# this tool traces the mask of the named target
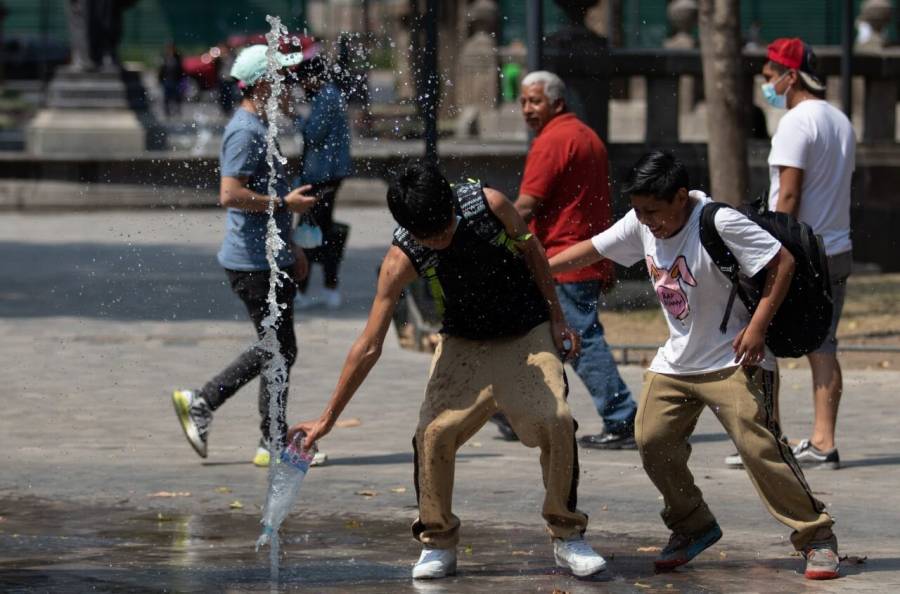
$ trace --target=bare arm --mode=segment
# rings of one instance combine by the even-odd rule
[[[804,170],[799,168],[791,167],[779,167],[779,182],[778,199],[775,211],[790,214],[796,218],[799,212],[802,195],[802,187],[804,175]]]
[[[560,352],[567,352],[569,357],[577,356],[580,343],[577,333],[568,328],[559,302],[554,283],[543,247],[535,237],[530,235],[526,224],[511,202],[500,192],[487,188],[485,192],[490,208],[504,226],[509,237],[514,240],[535,280],[538,287],[549,307],[554,341]],[[571,340],[571,346],[566,348],[565,340]],[[518,239],[528,236],[519,242]]]
[[[541,200],[540,198],[526,194],[520,194],[514,204],[515,208],[524,221],[530,221]]]
[[[329,432],[344,409],[379,359],[384,341],[392,320],[392,314],[403,289],[416,278],[417,274],[411,262],[402,250],[396,246],[392,246],[385,257],[382,265],[375,297],[365,328],[349,350],[332,396],[318,420],[295,424],[289,431],[289,440],[301,429],[307,436],[307,445],[314,443]]]
[[[555,274],[583,268],[603,259],[603,256],[597,252],[593,245],[592,241],[588,239],[580,242],[555,255],[551,258],[549,263],[551,272]]]
[[[269,196],[255,192],[247,187],[249,177],[240,177],[222,176],[220,183],[220,205],[224,208],[232,208],[252,212],[263,212],[267,210],[270,200]],[[316,197],[304,195],[312,188],[307,185],[295,189],[284,197],[284,203],[288,210],[297,213],[303,213],[315,203]]]
[[[733,343],[733,347],[735,351],[735,362],[741,362],[744,366],[756,365],[762,360],[764,353],[766,331],[787,293],[795,270],[795,259],[787,249],[783,247],[766,266],[767,274],[765,283],[760,301],[748,325],[738,334]]]

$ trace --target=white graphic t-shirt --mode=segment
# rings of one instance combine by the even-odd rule
[[[675,235],[666,239],[656,239],[647,227],[639,222],[633,210],[607,230],[593,237],[592,242],[598,253],[624,266],[630,266],[644,258],[669,328],[669,338],[658,351],[650,366],[650,371],[675,375],[699,374],[737,366],[731,342],[750,320],[750,314],[739,298],[735,299],[725,334],[718,329],[726,308],[732,283],[717,267],[700,242],[699,228],[701,207],[712,200],[702,192],[694,191],[689,194],[694,205],[686,225]],[[743,273],[751,277],[762,270],[780,250],[781,244],[767,232],[734,209],[722,208],[715,215],[715,225],[725,244],[737,259]],[[775,358],[768,348],[761,366],[768,370],[775,370]]]

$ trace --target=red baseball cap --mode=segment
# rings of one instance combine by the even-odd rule
[[[814,91],[825,91],[825,86],[815,73],[816,57],[811,47],[799,38],[778,38],[768,45],[767,58],[771,61],[791,69],[797,70],[806,85]]]

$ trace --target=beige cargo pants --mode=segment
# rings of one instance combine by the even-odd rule
[[[588,517],[576,509],[579,470],[575,440],[575,424],[566,401],[567,390],[563,364],[556,352],[548,323],[543,323],[522,337],[481,341],[445,336],[435,352],[417,429],[413,442],[415,457],[415,480],[420,515],[412,527],[414,537],[430,548],[453,548],[457,544],[460,521],[451,511],[456,451],[481,428],[498,409],[504,412],[524,446],[540,448],[540,463],[546,492],[542,512],[552,537],[568,538],[584,533]]]
[[[692,450],[688,440],[704,407],[710,407],[736,446],[751,480],[768,511],[778,520],[792,529],[791,541],[798,550],[811,541],[823,540],[831,536],[832,519],[824,510],[824,505],[814,497],[788,444],[783,441],[773,407],[778,388],[776,374],[757,367],[746,369],[737,367],[705,374],[673,376],[646,371],[636,419],[636,438],[645,470],[663,496],[665,506],[660,515],[671,531],[687,535],[699,533],[715,521],[687,465]]]

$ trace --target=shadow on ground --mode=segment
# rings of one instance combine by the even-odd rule
[[[592,532],[591,539],[608,559],[608,570],[594,579],[578,580],[555,567],[547,535],[535,528],[481,525],[465,527],[461,536],[458,576],[435,582],[413,582],[408,575],[419,548],[409,537],[408,522],[375,520],[352,516],[306,517],[296,514],[284,525],[279,582],[271,583],[268,551],[256,553],[252,547],[259,529],[258,518],[242,512],[194,514],[120,508],[103,508],[30,499],[1,499],[0,504],[0,588],[4,591],[196,592],[215,591],[260,591],[480,593],[545,592],[561,591],[573,594],[592,592],[722,592],[745,590],[748,584],[766,583],[766,592],[798,592],[808,585],[799,573],[800,561],[787,555],[777,558],[743,558],[718,546],[678,572],[654,575],[651,569],[657,543],[618,534]],[[847,587],[861,571],[897,571],[899,559],[882,559],[845,569]]]
[[[0,241],[0,275],[4,280],[0,293],[0,318],[19,318],[64,316],[131,321],[243,320],[246,314],[240,301],[231,291],[225,273],[211,250],[172,244],[129,245],[87,242],[71,243],[40,243]],[[366,316],[374,291],[376,270],[387,248],[380,248],[348,249],[342,273],[342,291],[345,296],[344,308],[329,315],[342,318]],[[316,284],[322,269],[316,265],[313,272]]]

